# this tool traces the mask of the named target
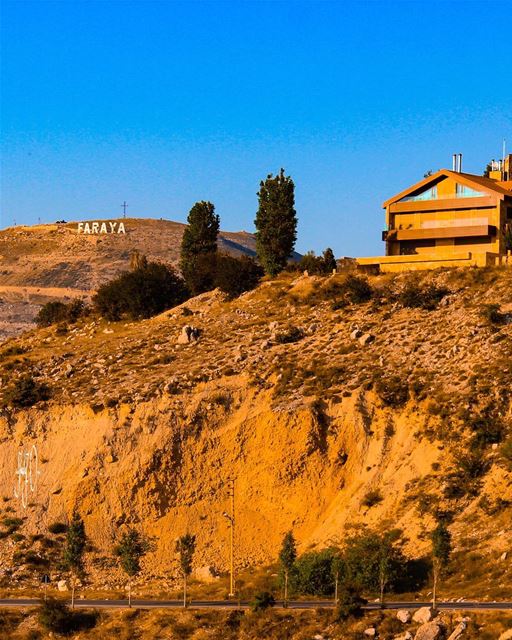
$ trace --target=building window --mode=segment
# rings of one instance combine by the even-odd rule
[[[418,201],[429,200],[437,199],[437,184],[427,189],[419,192],[410,196],[407,196],[401,199],[400,202]]]
[[[469,197],[479,197],[487,195],[462,184],[456,183],[456,197],[462,198]]]

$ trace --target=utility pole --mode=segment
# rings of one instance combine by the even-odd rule
[[[126,218],[126,209],[128,206],[126,202],[125,200],[121,206],[122,209],[123,207],[123,218]]]
[[[231,513],[224,512],[223,515],[226,517],[230,524],[230,591],[228,595],[230,597],[235,597],[234,582],[234,546],[235,524],[235,481],[233,477],[228,480],[228,496],[230,497],[231,509]]]

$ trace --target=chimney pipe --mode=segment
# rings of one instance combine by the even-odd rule
[[[458,157],[459,157],[459,161],[458,172],[461,173],[462,173],[462,153],[460,153]]]
[[[457,169],[457,155],[455,154],[453,154],[452,159],[452,169],[455,173]]]

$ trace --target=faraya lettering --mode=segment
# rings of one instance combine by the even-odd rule
[[[126,234],[124,223],[115,221],[106,221],[100,222],[94,221],[96,222],[79,222],[77,228],[77,233],[88,234]]]

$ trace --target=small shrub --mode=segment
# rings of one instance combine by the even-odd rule
[[[64,634],[69,633],[72,627],[71,620],[71,612],[65,603],[51,598],[49,598],[41,604],[38,613],[38,618],[41,625],[44,629],[50,632]]]
[[[55,523],[51,523],[48,527],[48,531],[51,533],[56,535],[66,533],[68,528],[66,523],[59,522],[53,522]]]
[[[375,374],[373,381],[373,386],[376,393],[384,404],[387,406],[397,408],[405,405],[409,397],[409,388],[407,382],[398,376],[389,376],[385,377],[380,374]]]
[[[276,335],[275,340],[277,343],[282,344],[294,343],[300,340],[304,337],[304,332],[299,327],[291,326],[286,330]]]
[[[481,307],[481,315],[483,319],[487,322],[492,325],[499,325],[504,323],[505,319],[505,315],[500,312],[500,304],[486,304]]]
[[[64,325],[67,323],[74,323],[86,312],[86,308],[82,300],[75,300],[67,304],[57,301],[49,302],[42,306],[37,315],[35,321],[39,327],[48,327],[54,324],[60,323]]]
[[[31,551],[27,551],[25,555],[25,563],[32,565],[34,567],[46,567],[49,563],[47,559],[36,554],[36,553]]]
[[[251,610],[256,611],[265,610],[274,606],[275,604],[275,598],[271,593],[267,591],[263,591],[256,594],[253,601],[251,605]]]
[[[475,415],[469,417],[469,426],[473,432],[475,442],[480,446],[498,443],[502,441],[505,430],[505,426],[501,418],[495,409],[490,404],[481,414]]]
[[[337,266],[332,250],[328,248],[324,251],[322,256],[316,256],[314,251],[309,251],[303,255],[300,261],[295,263],[289,263],[286,271],[298,271],[302,272],[307,271],[309,275],[330,275]]]
[[[362,616],[363,612],[362,606],[366,604],[367,601],[362,597],[359,589],[357,586],[348,584],[342,584],[338,593],[338,602],[335,613],[336,620],[342,622],[352,617],[354,618],[358,618]]]
[[[402,289],[395,294],[396,299],[403,307],[414,308],[421,308],[427,310],[432,310],[436,308],[439,303],[449,292],[449,290],[431,283],[422,285],[411,279],[405,285]]]
[[[251,258],[247,256],[235,257],[222,254],[217,256],[215,268],[214,285],[219,288],[231,298],[237,297],[243,293],[255,288],[264,274],[263,269]]]
[[[340,280],[330,282],[323,290],[325,296],[333,298],[332,310],[340,309],[350,304],[359,304],[369,301],[373,295],[373,290],[367,278],[349,273]]]
[[[14,345],[12,346],[7,348],[1,353],[0,357],[3,358],[9,357],[11,356],[22,355],[27,352],[27,348],[18,345]]]
[[[23,408],[30,407],[40,401],[47,400],[50,395],[48,386],[43,383],[38,383],[30,374],[26,374],[15,380],[13,384],[8,388],[4,394],[4,403],[13,405],[14,407]]]
[[[349,301],[356,304],[365,302],[371,299],[373,292],[371,285],[366,277],[350,274],[345,277],[343,285],[346,292],[345,297],[349,299]]]
[[[16,531],[21,527],[23,523],[23,519],[14,517],[5,517],[2,519],[2,523],[8,530],[10,534]]]
[[[463,497],[467,495],[473,497],[479,494],[481,483],[481,478],[487,471],[489,467],[489,463],[485,458],[481,449],[476,449],[459,455],[455,463],[455,469],[448,476],[443,492],[445,498],[451,499],[455,499]]]
[[[38,618],[42,627],[49,632],[66,635],[79,631],[91,629],[96,625],[97,617],[97,612],[71,612],[68,606],[63,602],[49,597],[38,609]]]
[[[383,499],[381,492],[377,489],[372,489],[367,492],[363,498],[362,503],[361,501],[362,506],[366,506],[366,507],[370,508],[380,503]]]
[[[112,321],[118,321],[124,316],[134,319],[148,318],[175,306],[186,300],[188,295],[186,287],[184,282],[171,267],[160,263],[150,262],[146,266],[124,273],[117,278],[101,286],[94,297],[93,302],[98,312],[106,319]]]

